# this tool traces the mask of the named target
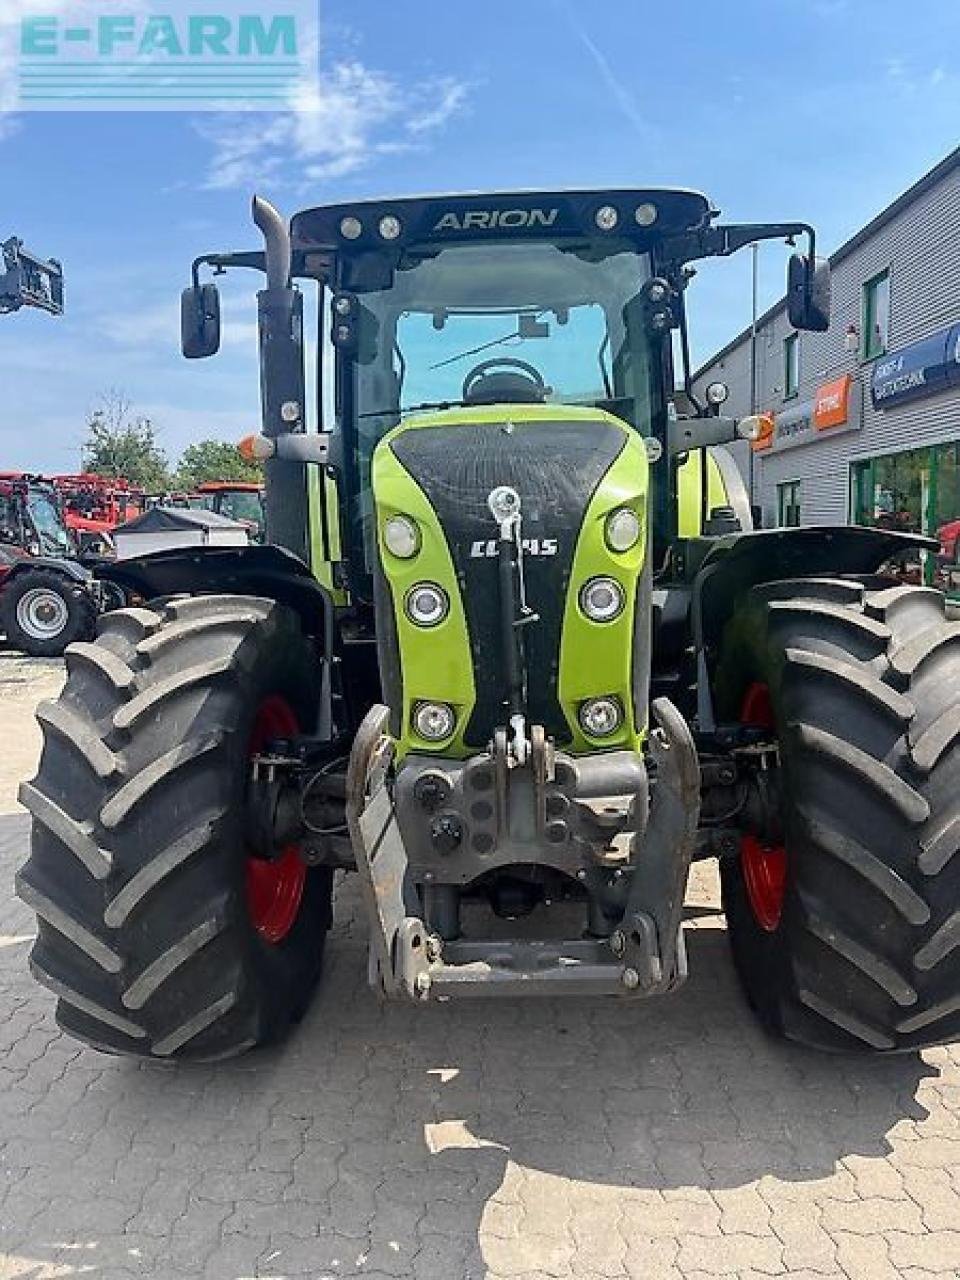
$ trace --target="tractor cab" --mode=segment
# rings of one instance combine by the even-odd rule
[[[262,542],[264,537],[264,509],[263,486],[259,483],[230,480],[202,481],[187,499],[189,507],[212,511],[239,522],[247,528],[251,541]]]
[[[21,473],[0,473],[0,542],[9,547],[18,547],[33,556],[76,558],[78,552],[76,541],[65,520],[63,510],[54,487],[39,478]]]
[[[293,218],[291,233],[294,260],[323,271],[330,316],[321,317],[321,339],[329,338],[335,356],[335,447],[348,552],[348,584],[359,599],[371,598],[374,559],[370,474],[376,443],[412,416],[516,406],[528,423],[556,421],[556,406],[609,415],[644,442],[644,450],[653,461],[666,458],[669,479],[649,513],[655,562],[662,562],[673,537],[701,533],[714,508],[733,509],[734,528],[750,528],[750,510],[745,488],[728,459],[697,452],[699,435],[707,445],[735,438],[735,424],[715,425],[690,440],[680,440],[670,426],[678,418],[675,384],[678,375],[689,393],[684,297],[690,257],[730,251],[742,240],[743,228],[719,229],[707,198],[694,192],[655,190],[451,197],[347,205],[306,211]],[[812,233],[800,226],[752,229],[756,234],[811,234],[809,257],[796,256],[797,320],[821,324],[825,274],[814,265]],[[695,415],[715,414],[715,407],[685,401]],[[538,435],[549,452],[550,426]]]

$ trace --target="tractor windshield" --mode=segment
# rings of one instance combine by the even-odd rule
[[[627,243],[582,241],[562,245],[541,241],[463,245],[404,251],[396,265],[371,254],[344,262],[341,286],[359,296],[359,346],[355,356],[340,361],[338,386],[351,521],[365,548],[368,569],[371,564],[369,466],[375,443],[407,413],[464,404],[533,399],[545,402],[603,406],[645,434],[650,433],[658,385],[641,316],[639,292],[650,273],[648,257]],[[498,382],[487,382],[488,399],[477,393],[487,361],[489,374],[506,373]]]
[[[71,535],[63,520],[60,509],[52,499],[41,490],[30,489],[27,496],[26,511],[38,545],[40,554],[50,556],[71,556],[76,552]]]

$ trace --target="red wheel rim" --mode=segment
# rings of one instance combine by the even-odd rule
[[[761,928],[769,933],[775,931],[781,920],[786,888],[787,868],[786,848],[781,844],[769,844],[753,833],[743,833],[740,844],[740,859],[748,901],[755,919]],[[766,684],[756,682],[748,686],[741,705],[741,723],[772,729],[776,728],[769,688]]]
[[[290,845],[275,859],[271,860],[250,856],[246,859],[246,896],[249,918],[258,935],[270,944],[279,944],[290,933],[297,919],[302,901],[307,869],[300,856],[298,845]],[[249,741],[249,756],[257,754],[270,739],[294,736],[299,732],[299,725],[295,714],[285,699],[277,694],[265,699],[258,709]]]

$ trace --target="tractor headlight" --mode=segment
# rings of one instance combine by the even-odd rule
[[[635,546],[640,538],[642,529],[640,519],[633,509],[625,507],[616,509],[608,515],[605,526],[605,538],[608,548],[614,552],[623,553]]]
[[[415,585],[407,593],[405,599],[405,610],[409,619],[419,626],[428,627],[436,626],[445,619],[449,611],[449,598],[442,588],[435,583],[423,582]]]
[[[583,702],[578,710],[578,718],[582,731],[590,737],[601,738],[610,736],[620,728],[623,720],[623,708],[618,698],[611,696],[603,696]]]
[[[581,610],[591,620],[597,622],[609,622],[619,616],[625,605],[625,597],[623,589],[617,581],[610,577],[596,577],[588,581],[581,589],[579,599]]]
[[[412,716],[413,728],[420,737],[430,742],[438,742],[450,737],[455,729],[456,718],[453,708],[446,703],[425,701],[415,704]]]
[[[616,228],[619,222],[619,214],[617,208],[609,204],[599,207],[595,214],[595,222],[598,229],[604,232],[611,232]]]
[[[359,219],[351,215],[343,217],[340,223],[340,233],[343,238],[350,241],[356,240],[363,234],[363,225]]]
[[[394,514],[386,519],[383,528],[383,537],[386,548],[393,555],[402,559],[412,558],[420,549],[420,534],[419,527],[413,519],[402,514]]]

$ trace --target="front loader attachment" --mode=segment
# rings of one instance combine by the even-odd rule
[[[426,923],[424,905],[431,891],[429,871],[419,879],[412,871],[396,807],[387,708],[376,705],[367,715],[356,738],[349,765],[346,792],[347,818],[370,917],[370,980],[386,995],[418,999],[505,995],[614,995],[636,997],[660,994],[679,984],[687,974],[681,927],[683,899],[699,818],[699,770],[694,743],[684,719],[665,698],[652,705],[657,727],[651,735],[652,801],[630,842],[628,856],[611,878],[624,888],[615,917],[607,900],[608,931],[601,935],[589,930],[574,939],[443,937]],[[529,805],[531,826],[555,793],[557,767],[565,761],[561,752],[541,768],[535,754],[528,764],[515,767],[504,789],[508,804]],[[589,901],[612,881],[604,859],[610,848],[596,847],[571,878]],[[504,813],[498,832],[505,842],[516,827]],[[495,748],[479,761],[498,771]],[[528,851],[535,867],[537,852],[534,842]]]

